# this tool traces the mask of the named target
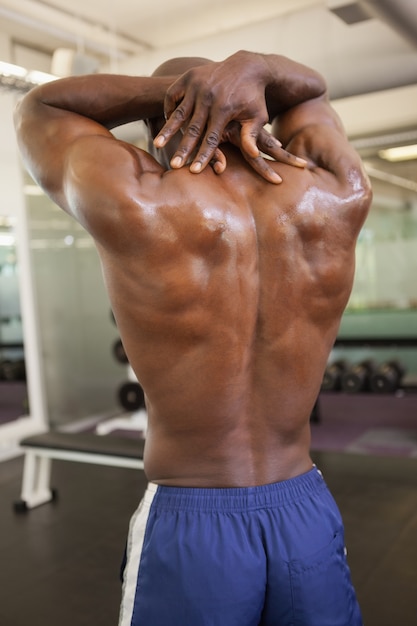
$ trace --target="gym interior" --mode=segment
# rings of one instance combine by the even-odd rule
[[[116,625],[120,598],[119,572],[129,520],[146,486],[141,457],[147,427],[142,391],[127,363],[103,284],[98,258],[90,236],[47,198],[22,168],[11,118],[16,101],[33,86],[52,77],[100,72],[146,75],[168,57],[192,55],[221,59],[239,49],[283,54],[317,69],[326,77],[333,106],[341,116],[349,138],[361,156],[373,186],[373,204],[357,244],[354,286],[311,418],[313,459],[322,471],[344,517],[350,565],[366,626],[414,626],[417,622],[417,6],[415,0],[334,1],[294,0],[237,0],[170,3],[126,0],[112,3],[53,0],[0,0],[0,103],[2,134],[0,153],[0,435],[0,623],[6,626],[63,626]],[[114,131],[140,147],[144,141],[144,130],[137,124]]]

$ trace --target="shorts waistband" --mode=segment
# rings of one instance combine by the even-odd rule
[[[187,487],[157,486],[154,495],[152,505],[154,509],[161,510],[240,511],[284,505],[327,488],[321,472],[314,466],[311,470],[299,476],[287,480],[261,486],[237,488],[201,488]],[[149,488],[155,491],[155,485],[151,484]]]

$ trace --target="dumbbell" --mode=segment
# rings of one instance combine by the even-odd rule
[[[342,374],[341,381],[341,390],[347,393],[356,393],[370,390],[370,379],[376,368],[374,362],[369,359],[353,365]]]
[[[126,411],[131,412],[137,411],[145,406],[143,389],[139,383],[134,381],[130,381],[122,384],[118,391],[118,397],[120,404]]]
[[[26,380],[25,362],[22,358],[14,361],[5,360],[0,363],[0,379],[8,381],[22,381]]]
[[[326,367],[323,377],[321,388],[322,391],[338,391],[341,389],[342,379],[342,375],[347,371],[348,367],[347,361],[343,360],[337,360]]]
[[[395,393],[398,389],[400,387],[401,381],[405,373],[405,368],[401,363],[395,360],[392,360],[379,365],[375,372],[371,375],[370,384],[372,391],[378,393]]]
[[[8,372],[10,365],[11,362],[8,360],[4,360],[0,361],[0,380],[8,380]]]

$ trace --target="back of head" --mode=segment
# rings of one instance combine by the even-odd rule
[[[159,76],[181,75],[188,70],[198,66],[207,64],[212,62],[211,60],[199,57],[176,57],[178,58],[173,58],[166,61],[156,68],[156,69],[151,75],[156,77]]]

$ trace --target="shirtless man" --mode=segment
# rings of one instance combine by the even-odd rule
[[[341,517],[320,473],[311,462],[309,418],[352,286],[356,240],[370,205],[371,191],[358,156],[349,145],[337,116],[329,105],[324,80],[316,72],[279,55],[264,55],[240,51],[219,64],[200,59],[178,59],[163,65],[153,77],[94,76],[63,79],[32,90],[16,108],[16,130],[24,161],[31,174],[53,200],[85,227],[95,240],[116,319],[128,358],[145,392],[149,423],[144,458],[149,488],[131,523],[120,620],[120,626],[290,626],[359,626],[362,622],[346,561]],[[126,122],[145,119],[155,139],[148,152],[114,138],[109,129]],[[262,128],[269,119],[285,150]],[[264,160],[259,149],[274,159]]]

